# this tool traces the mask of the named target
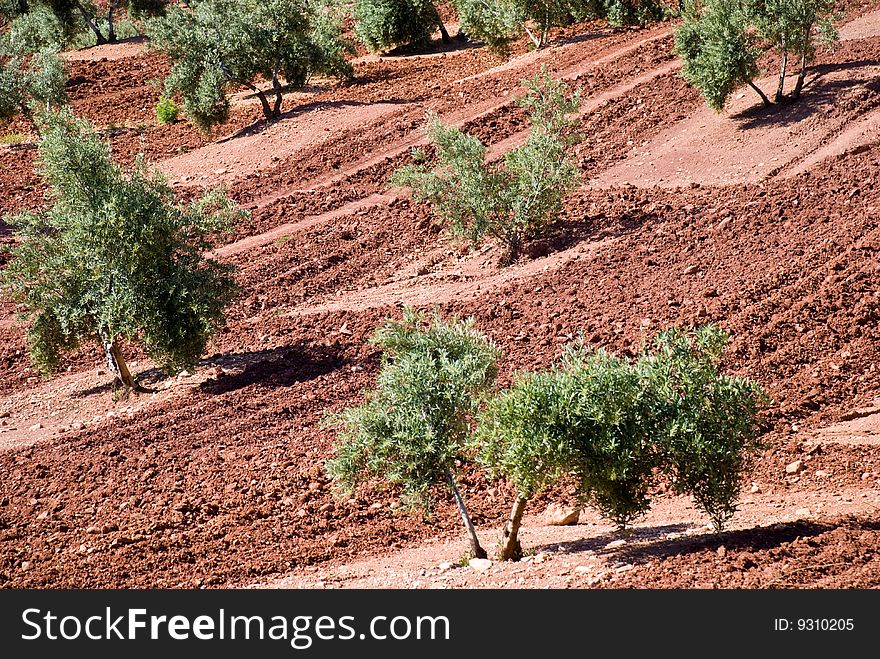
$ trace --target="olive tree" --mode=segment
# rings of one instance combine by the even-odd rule
[[[345,58],[350,46],[341,38],[340,27],[332,15],[308,0],[202,0],[191,7],[174,7],[163,17],[148,21],[147,27],[152,47],[166,53],[174,63],[165,84],[165,97],[179,92],[183,98],[184,110],[195,124],[205,131],[227,119],[230,104],[228,90],[240,86],[247,88],[258,97],[266,121],[273,121],[280,117],[284,91],[303,87],[314,73],[321,73],[338,77],[349,77],[353,70]],[[271,82],[271,93],[258,86],[261,79]]]
[[[176,203],[171,189],[158,173],[149,171],[142,160],[129,172],[112,162],[108,144],[100,139],[90,125],[66,111],[47,115],[40,145],[41,171],[50,189],[50,203],[46,212],[21,214],[4,219],[18,230],[20,240],[3,275],[4,288],[25,308],[24,317],[29,323],[27,338],[33,363],[47,375],[58,369],[65,353],[76,349],[83,340],[96,340],[104,350],[108,367],[125,392],[145,390],[134,379],[123,358],[121,340],[141,344],[148,356],[169,373],[195,366],[213,332],[223,323],[225,306],[232,300],[236,290],[231,267],[204,257],[210,234],[228,229],[240,214],[219,190],[185,206]]]
[[[575,22],[591,18],[606,19],[610,25],[628,25],[641,24],[666,17],[670,10],[659,0],[456,0],[455,4],[460,17],[462,29],[469,36],[483,40],[491,50],[505,54],[509,49],[509,44],[525,33],[535,48],[544,48],[548,43],[551,29],[570,25]]]
[[[434,30],[439,29],[444,43],[450,43],[451,39],[432,0],[356,0],[352,10],[356,35],[370,51],[377,52],[401,45],[423,45],[428,43]]]
[[[38,123],[35,118],[41,111],[65,104],[68,100],[65,92],[66,76],[63,64],[53,52],[40,52],[30,56],[12,55],[0,53],[0,122],[7,122],[17,115],[24,116],[39,133]]]
[[[118,42],[116,31],[116,18],[120,10],[126,10],[130,17],[137,19],[163,14],[170,0],[108,0],[101,6],[88,0],[7,0],[0,8],[0,12],[14,20],[12,25],[19,24],[19,28],[38,40],[41,47],[48,45],[70,46],[78,36],[91,31],[96,45]]]
[[[833,0],[695,0],[684,7],[682,26],[676,31],[675,48],[683,61],[682,76],[701,91],[709,106],[720,111],[732,93],[744,85],[750,86],[759,96],[765,106],[799,98],[807,75],[809,65],[814,57],[818,38],[827,43],[832,43],[838,38],[832,22]],[[776,89],[772,100],[754,81],[761,72],[757,60],[770,49],[777,51],[780,63]],[[790,55],[799,59],[799,68],[794,87],[787,97],[784,89]]]
[[[508,478],[518,491],[509,517],[502,534],[500,559],[513,561],[522,554],[518,532],[528,500],[567,474],[578,481],[580,497],[623,529],[649,509],[648,492],[655,482],[655,471],[661,461],[662,404],[655,394],[651,371],[600,349],[593,352],[576,343],[567,348],[561,363],[547,371],[520,376],[511,388],[495,397],[480,416],[474,439],[479,451],[478,458],[491,472]]]
[[[714,325],[706,325],[689,333],[674,328],[656,336],[652,353],[646,360],[646,367],[653,372],[659,393],[668,408],[663,433],[664,468],[671,478],[675,491],[693,496],[696,503],[711,519],[718,532],[736,511],[744,473],[754,460],[760,447],[759,435],[762,429],[761,410],[770,400],[757,383],[748,379],[719,373],[719,363],[729,339],[728,335]]]
[[[481,546],[455,479],[456,460],[464,458],[471,420],[494,383],[499,350],[475,328],[473,319],[444,322],[437,315],[429,322],[425,316],[407,308],[401,321],[388,320],[372,337],[371,342],[383,349],[383,361],[376,388],[367,392],[365,403],[328,417],[327,424],[342,427],[336,447],[337,455],[326,463],[328,473],[343,488],[350,489],[372,478],[378,478],[399,486],[410,503],[428,503],[432,486],[445,483],[451,492],[468,533],[474,557],[485,558],[487,553]]]
[[[580,91],[572,93],[563,82],[555,80],[544,70],[532,79],[523,81],[529,92],[517,101],[530,112],[531,131],[525,143],[505,153],[502,163],[486,162],[487,148],[478,138],[464,133],[455,127],[444,125],[436,114],[429,114],[426,134],[436,149],[439,166],[433,167],[426,163],[424,153],[417,150],[413,155],[417,163],[398,169],[391,178],[391,185],[412,187],[414,197],[431,205],[437,215],[450,224],[455,234],[475,242],[488,235],[500,241],[506,250],[505,261],[510,261],[518,255],[525,241],[542,233],[554,222],[562,210],[562,199],[579,184],[578,170],[567,153],[573,123],[570,117],[580,106]]]

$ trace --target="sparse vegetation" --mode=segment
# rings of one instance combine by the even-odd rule
[[[240,214],[219,190],[183,207],[176,203],[166,182],[141,161],[127,173],[112,161],[107,144],[98,138],[91,126],[67,112],[47,115],[40,147],[43,174],[51,190],[51,205],[45,213],[22,213],[3,219],[17,229],[22,242],[13,249],[13,259],[3,273],[3,284],[13,299],[24,306],[29,328],[27,337],[33,364],[47,375],[57,370],[65,353],[76,349],[83,340],[96,340],[103,348],[110,371],[127,394],[129,390],[144,391],[131,374],[122,355],[122,341],[140,343],[149,356],[170,374],[196,365],[211,335],[224,321],[224,310],[237,291],[230,267],[202,256],[208,247],[207,235],[228,229]]]
[[[524,83],[529,92],[517,102],[530,112],[531,132],[524,145],[507,151],[502,163],[486,162],[487,148],[478,139],[450,126],[445,126],[435,114],[429,114],[426,133],[436,149],[439,162],[437,167],[426,164],[424,154],[416,151],[414,158],[421,163],[400,168],[391,179],[391,185],[411,187],[415,198],[430,203],[437,215],[450,225],[455,235],[477,243],[489,234],[505,247],[505,262],[515,259],[526,240],[542,234],[559,216],[565,194],[577,186],[578,171],[566,152],[571,140],[572,115],[580,105],[580,92],[571,92],[567,85],[554,79],[545,71]]]
[[[63,63],[53,52],[44,51],[28,56],[4,54],[0,53],[0,122],[7,122],[17,115],[22,115],[39,131],[36,117],[45,110],[60,106],[68,102],[65,90],[66,78]]]
[[[356,0],[353,9],[356,35],[370,51],[377,52],[390,49],[395,46],[407,45],[420,46],[428,43],[434,30],[439,29],[444,42],[449,43],[451,39],[433,3],[429,0]]]
[[[327,461],[328,474],[343,488],[350,489],[374,477],[400,487],[409,504],[429,502],[431,487],[440,484],[448,485],[469,535],[473,556],[480,558],[487,557],[477,537],[455,478],[456,462],[464,457],[466,440],[471,430],[470,422],[495,381],[498,349],[475,329],[473,320],[444,321],[436,315],[430,320],[411,309],[405,309],[402,321],[388,320],[372,337],[371,342],[383,350],[383,361],[376,388],[367,392],[365,402],[328,418],[327,424],[342,427],[336,447],[337,456]]]
[[[684,22],[677,32],[675,46],[684,63],[682,76],[701,91],[709,106],[720,111],[734,91],[745,85],[751,87],[760,97],[765,106],[799,98],[805,81],[809,66],[815,55],[817,39],[831,45],[838,37],[832,24],[834,4],[829,0],[770,0],[758,3],[741,0],[692,0],[685,5]],[[772,100],[754,81],[761,74],[757,61],[765,51],[775,49],[779,56],[778,83]],[[784,93],[790,55],[799,59],[799,69],[794,86],[789,94]]]
[[[147,22],[151,45],[169,56],[174,65],[165,83],[165,96],[181,95],[185,113],[198,127],[206,131],[227,119],[229,110],[228,92],[238,86],[246,87],[259,99],[265,119],[272,122],[280,117],[284,91],[303,87],[315,72],[344,78],[350,76],[353,69],[344,58],[349,49],[333,16],[306,0],[235,1],[231,0],[204,0],[190,8],[174,7],[164,16]],[[260,88],[258,77],[271,83],[271,90]]]
[[[156,106],[156,116],[159,124],[169,124],[174,122],[178,119],[179,109],[175,101],[171,98],[164,96],[162,96]]]

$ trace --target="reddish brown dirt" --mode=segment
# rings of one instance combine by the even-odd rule
[[[576,154],[589,182],[633,155],[631,150],[703,111],[700,99],[675,76],[666,25],[636,32],[582,25],[563,33],[552,48],[504,64],[481,49],[460,49],[435,57],[365,59],[349,86],[321,84],[290,101],[288,121],[266,129],[247,100],[211,139],[182,124],[156,128],[150,114],[159,90],[147,82],[162,66],[151,53],[70,63],[82,81],[73,87],[74,108],[96,121],[127,126],[112,136],[114,152],[124,162],[141,149],[163,165],[187,196],[224,178],[236,198],[254,208],[254,217],[217,254],[239,266],[243,293],[196,376],[168,379],[135,348],[129,351],[141,377],[162,389],[158,394],[114,404],[94,346],[72,357],[62,378],[43,382],[30,368],[12,303],[0,308],[0,452],[0,585],[5,587],[305,585],[503,587],[877,587],[877,481],[880,476],[874,426],[834,426],[880,395],[880,278],[879,145],[863,138],[858,149],[831,152],[799,173],[725,186],[696,185],[676,190],[584,187],[571,197],[555,234],[532,244],[520,262],[499,271],[497,246],[471,250],[450,241],[425,207],[384,189],[388,175],[418,141],[425,109],[434,108],[500,149],[522,137],[523,117],[510,101],[543,62],[584,85],[588,105]],[[437,566],[464,553],[459,518],[443,494],[430,517],[401,513],[395,491],[369,486],[349,500],[334,499],[322,466],[336,436],[319,423],[324,414],[358,402],[378,370],[379,356],[365,339],[406,301],[470,316],[503,348],[502,383],[517,370],[548,366],[580,331],[590,343],[626,353],[662,327],[717,321],[735,337],[725,365],[760,381],[773,397],[766,450],[745,487],[742,508],[726,535],[710,535],[688,501],[657,491],[657,506],[624,545],[607,548],[616,537],[605,523],[587,513],[578,527],[548,530],[534,515],[549,501],[571,495],[563,486],[532,504],[524,540],[543,559],[493,568],[489,576]],[[465,467],[462,486],[481,534],[491,539],[509,507],[510,487]],[[33,149],[0,150],[3,211],[37,207],[43,186],[31,172]],[[268,161],[241,151],[248,144],[266,147],[316,107],[357,119]],[[864,21],[826,66],[878,58],[880,45]],[[862,117],[859,109],[810,119],[818,132],[844,130]],[[345,113],[352,107],[391,101],[401,105],[383,117]],[[370,578],[369,570],[399,560],[404,568],[387,579]],[[251,158],[252,167],[233,172],[232,158]],[[795,476],[784,469],[796,459],[807,466]]]

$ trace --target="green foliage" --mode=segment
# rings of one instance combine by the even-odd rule
[[[50,8],[44,5],[36,5],[31,10],[17,16],[12,21],[8,31],[2,37],[2,48],[6,53],[21,55],[43,51],[58,51],[73,44],[82,33],[81,24],[76,22],[63,23]]]
[[[644,25],[650,22],[667,19],[676,13],[673,8],[660,0],[596,0],[590,3],[593,7],[593,15],[606,19],[611,26],[636,25]]]
[[[832,24],[833,0],[694,0],[685,6],[682,25],[677,32],[675,48],[683,61],[683,77],[702,92],[709,106],[720,111],[733,92],[744,85],[751,85],[766,104],[770,103],[769,97],[753,83],[760,72],[757,62],[764,52],[774,48],[780,55],[780,80],[774,99],[777,103],[784,100],[783,87],[790,53],[799,58],[800,70],[791,98],[799,98],[809,63],[814,59],[816,38],[830,44],[838,38]]]
[[[76,349],[83,339],[139,342],[154,361],[169,372],[195,366],[210,336],[223,323],[224,309],[236,291],[231,267],[203,257],[210,234],[228,229],[241,215],[218,190],[186,206],[176,204],[171,190],[158,173],[148,171],[142,159],[131,172],[125,172],[111,160],[108,144],[99,139],[91,126],[66,112],[47,115],[40,147],[42,173],[50,189],[51,204],[44,213],[26,213],[4,219],[18,230],[21,239],[3,276],[3,284],[14,300],[26,306],[25,318],[30,322],[28,341],[34,364],[47,374],[57,369],[65,352]]]
[[[342,77],[351,75],[352,69],[343,57],[350,47],[341,40],[339,25],[332,16],[306,0],[203,0],[190,9],[174,7],[163,17],[147,22],[152,46],[166,53],[174,64],[165,84],[165,96],[181,93],[186,114],[200,129],[207,130],[227,119],[229,108],[228,91],[240,85],[252,90],[261,101],[266,119],[273,120],[279,116],[283,90],[303,87],[314,73],[322,73]],[[265,92],[256,86],[258,78],[271,81],[274,105],[270,104]],[[283,76],[285,85],[281,83],[279,76]]]
[[[47,107],[64,105],[68,100],[65,92],[66,76],[62,62],[53,52],[43,51],[30,56],[0,57],[0,122],[8,121],[20,113],[33,122],[35,116]]]
[[[494,382],[499,350],[474,328],[473,320],[443,322],[436,313],[429,325],[425,316],[407,308],[401,321],[388,320],[372,337],[371,342],[383,349],[383,361],[376,388],[367,392],[365,402],[328,418],[327,424],[343,427],[336,446],[337,456],[327,461],[327,471],[343,488],[352,488],[373,477],[401,486],[405,496],[412,503],[426,503],[431,485],[443,482],[454,468],[455,460],[462,457],[472,418]]]
[[[761,429],[760,410],[770,401],[760,387],[749,379],[719,374],[718,364],[729,337],[717,327],[708,325],[689,334],[678,330],[670,330],[660,334],[655,341],[655,352],[647,361],[657,381],[661,397],[669,407],[668,422],[663,434],[664,464],[677,492],[692,495],[700,508],[707,513],[717,529],[721,530],[735,511],[743,475],[760,448],[759,435]]]
[[[491,50],[505,54],[509,43],[518,38],[524,31],[528,34],[535,47],[540,48],[546,45],[550,29],[554,27],[564,26],[583,16],[580,0],[457,0],[456,4],[461,20],[463,31],[468,35],[485,41]]]
[[[378,52],[399,45],[422,45],[428,43],[434,30],[438,28],[440,23],[439,15],[431,0],[357,0],[353,9],[356,35],[371,52]]]
[[[691,84],[701,90],[709,106],[716,110],[721,110],[729,97],[735,90],[753,80],[759,73],[757,61],[763,51],[755,34],[749,30],[752,19],[750,3],[739,0],[710,0],[702,11],[698,11],[690,4],[683,14],[684,22],[676,34],[675,47],[683,62],[682,76]]]
[[[456,0],[455,4],[459,14],[463,31],[470,36],[484,41],[491,50],[503,54],[507,53],[510,43],[526,32],[536,48],[542,48],[547,44],[550,30],[556,27],[563,27],[588,18],[603,18],[613,25],[635,25],[665,18],[671,13],[670,8],[660,0]]]
[[[567,473],[579,481],[581,495],[622,528],[649,509],[648,493],[655,480],[654,472],[660,461],[659,436],[663,426],[661,416],[663,409],[654,395],[651,371],[601,350],[589,351],[578,345],[568,349],[561,364],[548,371],[521,376],[511,388],[494,399],[481,416],[475,437],[481,463],[512,481],[521,495],[530,498]]]
[[[427,134],[437,151],[440,166],[432,168],[423,163],[400,168],[391,178],[391,185],[412,187],[415,198],[431,203],[437,215],[450,224],[455,234],[476,242],[490,234],[507,248],[509,259],[517,255],[524,241],[545,231],[561,212],[563,196],[577,186],[578,171],[566,153],[572,121],[568,118],[580,106],[580,92],[571,93],[565,84],[555,80],[545,71],[524,83],[529,91],[518,103],[529,110],[531,118],[531,132],[525,144],[506,153],[502,164],[485,162],[487,149],[477,138],[463,133],[457,128],[444,126],[436,115],[428,114]]]
[[[169,0],[109,0],[103,4],[103,9],[93,2],[86,0],[8,0],[0,5],[0,13],[14,18],[13,29],[23,36],[29,52],[50,48],[75,47],[114,42],[118,39],[136,35],[140,32],[130,19],[117,25],[113,15],[120,9],[127,9],[129,17],[139,20],[149,16],[162,15],[169,4]],[[86,39],[89,32],[92,36]]]
[[[178,119],[179,109],[173,98],[162,96],[156,106],[156,114],[158,123],[163,124],[168,124],[173,123]]]
[[[650,509],[649,494],[661,472],[669,476],[677,493],[690,494],[720,530],[735,511],[743,475],[757,451],[760,428],[760,412],[767,399],[758,385],[746,379],[719,374],[717,365],[728,337],[715,326],[707,325],[689,333],[678,330],[665,331],[634,360],[626,360],[602,350],[591,351],[578,344],[568,348],[561,363],[546,371],[518,376],[512,386],[492,399],[481,414],[471,442],[483,467],[510,480],[521,497],[531,498],[566,474],[578,480],[582,497],[622,528]]]

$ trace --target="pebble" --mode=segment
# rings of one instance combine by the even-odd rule
[[[41,423],[37,423],[29,427],[29,431],[36,431],[42,429],[43,427]]]
[[[803,465],[803,460],[797,460],[788,464],[785,468],[785,472],[789,474],[796,474],[802,469]]]
[[[619,539],[609,542],[605,547],[606,550],[615,549],[626,545],[626,540],[622,539]]]
[[[488,570],[492,567],[493,563],[490,559],[474,558],[469,561],[469,566],[473,569],[479,572],[484,572]]]

